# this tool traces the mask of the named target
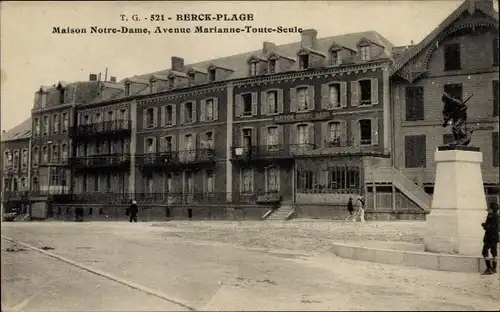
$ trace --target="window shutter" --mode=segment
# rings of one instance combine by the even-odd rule
[[[197,106],[198,102],[196,101],[192,101],[192,121],[194,124],[197,120]]]
[[[371,81],[371,104],[373,105],[377,105],[379,102],[379,87],[378,78],[372,78]]]
[[[298,141],[297,140],[297,125],[295,124],[291,124],[289,130],[290,128],[290,145],[296,145]]]
[[[185,103],[181,103],[180,106],[180,123],[178,124],[184,124],[185,122]]]
[[[255,127],[250,128],[252,129],[252,133],[251,144],[253,146],[258,145],[258,138],[257,131]]]
[[[218,120],[218,114],[219,110],[218,103],[218,97],[214,97],[216,98],[213,98],[213,118],[214,120]]]
[[[493,95],[493,116],[495,117],[499,115],[499,82],[498,80],[494,80],[492,81]],[[496,57],[498,58],[498,54]]]
[[[321,108],[324,109],[328,109],[329,99],[329,86],[328,84],[325,84],[321,85]]]
[[[177,105],[176,104],[172,104],[172,125],[175,126],[177,122],[177,114],[176,109]]]
[[[493,157],[493,161],[492,166],[495,167],[499,167],[499,132],[492,132],[492,139]]]
[[[347,132],[348,122],[345,120],[338,120],[338,121],[340,124],[340,131],[341,143],[345,143],[348,141],[349,141],[347,136]]]
[[[315,91],[314,86],[309,86],[308,89],[308,109],[310,110],[314,110],[315,108]]]
[[[341,107],[347,107],[347,82],[342,82],[341,81],[340,86],[341,98],[340,96],[341,103]]]
[[[351,122],[351,135],[352,145],[357,147],[358,146],[360,145],[359,130],[359,121],[357,120]]]
[[[176,136],[172,136],[172,151],[177,151],[177,143],[178,137]]]
[[[290,88],[290,112],[296,112],[297,110],[297,105],[296,88]]]
[[[405,106],[406,120],[409,121],[415,120],[415,93],[415,87],[413,87],[409,86],[405,88]]]
[[[264,126],[264,127],[261,128],[260,143],[261,146],[267,146],[267,132],[268,128]]]
[[[153,139],[153,152],[156,153],[157,151],[157,141],[156,137],[151,138]]]
[[[284,145],[284,130],[282,125],[279,125],[277,129],[278,135],[278,144],[283,145]]]
[[[206,101],[207,100],[201,100],[200,103],[200,122],[204,122],[205,120]]]
[[[322,123],[321,124],[322,129],[321,134],[321,147],[326,147],[326,142],[329,141],[329,135],[328,130],[329,122],[324,122]]]
[[[144,144],[142,145],[144,145],[143,149],[144,153],[149,153],[148,148],[148,143],[147,145],[148,139],[149,138],[145,138],[144,140]]]
[[[352,81],[351,84],[351,107],[355,107],[358,106],[359,102],[359,93],[358,91],[359,85],[358,81]]]
[[[198,149],[197,142],[197,133],[192,133],[193,140],[192,147],[193,150],[197,150]]]
[[[237,94],[236,96],[235,94],[235,116],[237,117],[241,117],[242,111],[242,99],[241,94]]]
[[[179,151],[184,151],[185,147],[185,133],[180,133],[178,137]]]
[[[279,167],[275,170],[277,170],[277,180],[276,178],[277,189],[279,192],[280,188],[281,172],[280,168]]]
[[[265,169],[264,175],[265,181],[265,192],[268,192],[269,190],[268,185],[269,177],[268,179],[270,168],[268,167],[266,168]]]
[[[261,115],[266,115],[268,114],[267,103],[267,91],[262,91],[261,94]]]
[[[235,141],[236,148],[237,147],[244,147],[242,146],[243,144],[243,133],[244,129],[240,129],[239,131],[239,135],[235,136],[236,143]]]
[[[249,169],[251,170],[251,187],[252,193],[253,193],[255,189],[254,182],[254,170],[253,168]]]
[[[143,109],[143,129],[147,129],[147,109]]]
[[[167,151],[166,150],[166,137],[160,137],[159,150],[161,152]]]
[[[278,113],[283,113],[284,109],[283,108],[283,100],[284,102],[283,95],[283,91],[284,90],[281,89],[277,90],[277,103]]]
[[[254,116],[258,115],[258,106],[257,108],[258,102],[258,93],[256,92],[252,92],[252,115]]]
[[[166,106],[161,106],[160,120],[161,126],[161,127],[165,127],[166,123]]]
[[[309,131],[308,136],[309,142],[307,143],[315,145],[314,137],[315,139],[314,133],[315,135],[314,130],[314,124],[310,124],[308,125]]]
[[[378,128],[379,130],[378,122],[378,118],[371,118],[371,130],[372,134],[371,141],[371,145],[375,145],[374,146],[379,144],[379,133]]]
[[[153,126],[155,129],[158,125],[158,108],[155,107],[153,110]]]
[[[414,168],[415,166],[415,143],[414,136],[405,136],[405,168]]]

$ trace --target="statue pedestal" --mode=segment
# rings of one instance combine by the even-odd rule
[[[439,147],[435,154],[436,172],[432,209],[426,219],[427,223],[424,237],[426,251],[432,252],[458,254],[472,256],[481,256],[482,240],[484,233],[481,223],[485,221],[487,213],[487,206],[484,189],[481,168],[483,154],[476,147],[462,147]]]

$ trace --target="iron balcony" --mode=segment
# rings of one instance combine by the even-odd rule
[[[192,150],[188,150],[164,152],[140,154],[136,156],[136,167],[148,168],[149,167],[154,168],[196,164],[209,163],[213,163],[215,160],[215,149],[194,149]]]
[[[102,136],[109,137],[118,137],[129,136],[131,133],[131,120],[115,120],[113,121],[108,121],[88,124],[86,125],[79,125],[71,127],[69,134],[71,138],[76,138],[83,139],[87,138],[92,139],[96,137]]]
[[[289,159],[315,149],[315,145],[307,143],[305,144],[299,144],[277,145],[261,145],[253,146],[233,147],[231,148],[232,152],[232,160],[247,160],[270,159]]]
[[[98,155],[79,157],[73,157],[69,158],[69,164],[71,168],[76,169],[111,169],[115,168],[117,169],[121,168],[125,169],[129,169],[130,163],[130,154],[113,154],[109,155]]]

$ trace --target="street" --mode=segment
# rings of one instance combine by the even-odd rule
[[[163,224],[115,222],[55,222],[23,223],[2,223],[2,236],[46,250],[48,255],[2,238],[2,311],[107,311],[184,310],[190,308],[198,310],[490,310],[499,308],[499,275],[485,277],[476,274],[444,272],[355,261],[338,258],[328,251],[328,241],[343,239],[370,239],[362,236],[370,235],[380,240],[414,241],[419,239],[420,224],[388,223],[355,224],[319,222],[167,222]],[[94,274],[82,268],[108,273],[111,277]],[[64,259],[74,261],[78,266],[66,263]],[[159,293],[153,296],[148,290]]]

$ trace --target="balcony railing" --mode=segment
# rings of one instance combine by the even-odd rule
[[[3,199],[4,201],[15,200],[24,200],[29,198],[30,194],[31,193],[27,190],[22,190],[24,191],[4,191],[2,195],[3,195]]]
[[[111,155],[99,155],[79,157],[73,157],[69,158],[69,163],[72,168],[79,169],[101,168],[124,167],[128,167],[130,163],[130,154],[113,154]]]
[[[98,135],[107,135],[130,134],[131,128],[131,120],[116,120],[112,121],[99,122],[85,125],[78,125],[71,128],[70,135],[76,137],[88,136],[90,137]]]
[[[197,164],[211,162],[215,161],[215,153],[214,149],[198,149],[194,150],[188,150],[165,152],[153,153],[149,153],[136,155],[136,166],[141,167],[163,167],[176,166],[182,164]]]
[[[308,151],[314,150],[316,145],[307,143],[305,144],[299,144],[277,145],[265,145],[238,147],[232,147],[232,159],[258,159],[281,158],[279,159],[288,158],[292,158],[296,156],[304,154]]]
[[[185,164],[190,163],[194,163],[211,162],[215,160],[215,150],[210,148],[203,148],[201,149],[197,149],[185,150],[179,151],[179,160],[180,162]]]

